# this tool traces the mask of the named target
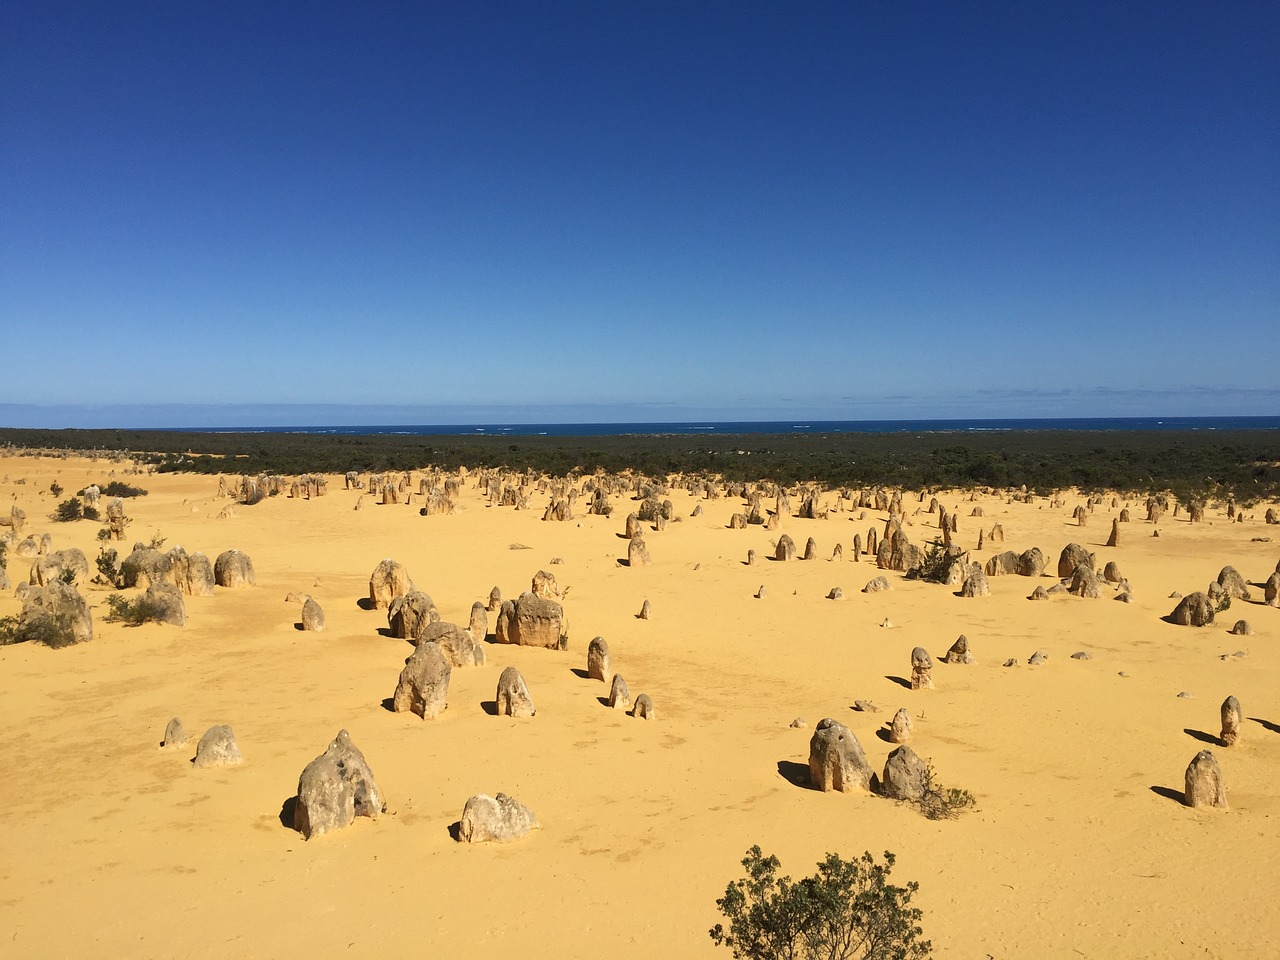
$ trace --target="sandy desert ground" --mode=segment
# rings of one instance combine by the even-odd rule
[[[615,498],[615,514],[544,523],[545,495],[532,494],[530,510],[493,506],[468,482],[452,516],[419,516],[418,505],[379,505],[331,477],[323,499],[271,498],[221,519],[216,477],[189,475],[132,476],[108,460],[0,459],[0,513],[22,506],[31,530],[96,557],[98,522],[52,523],[53,480],[70,492],[117,477],[151,491],[125,503],[133,521],[121,552],[155,535],[211,557],[233,546],[253,557],[258,585],[187,600],[186,627],[106,623],[106,589],[86,588],[96,619],[94,641],[58,651],[30,644],[0,647],[0,701],[9,771],[0,783],[0,948],[6,957],[729,957],[706,935],[745,849],[757,842],[799,877],[826,853],[895,852],[897,881],[919,880],[925,933],[944,958],[1256,958],[1280,956],[1280,609],[1239,600],[1209,628],[1168,625],[1172,591],[1203,590],[1226,563],[1260,584],[1280,561],[1280,528],[1263,524],[1264,503],[1234,524],[1215,506],[1200,525],[1167,514],[1153,531],[1138,500],[1117,548],[1103,547],[1118,509],[1100,505],[1081,529],[1070,516],[1083,497],[1068,492],[1061,507],[949,492],[938,498],[957,514],[962,545],[999,521],[1009,550],[1040,546],[1051,562],[1073,540],[1117,564],[1133,586],[1133,603],[1065,596],[1030,603],[1031,589],[1053,579],[991,578],[991,596],[972,598],[892,572],[890,592],[861,594],[876,564],[849,559],[853,534],[884,527],[884,513],[832,512],[826,520],[782,519],[798,546],[815,537],[820,560],[767,561],[776,531],[726,528],[739,499],[696,501],[673,490],[676,521],[647,537],[654,564],[629,570],[622,521],[634,504]],[[385,708],[411,646],[381,634],[386,613],[361,608],[375,565],[392,556],[456,623],[496,585],[512,599],[543,569],[567,587],[568,651],[488,645],[486,666],[454,669],[447,712],[434,722]],[[867,794],[822,793],[802,785],[814,723],[830,716],[850,726],[879,770],[892,747],[879,732],[902,705],[914,716],[914,748],[948,785],[971,790],[978,808],[955,820],[928,821],[914,807]],[[388,802],[386,815],[307,842],[281,820],[301,770],[344,727],[366,756]],[[544,829],[515,844],[459,844],[449,833],[469,795],[508,792],[537,812]],[[194,770],[192,752],[159,749],[166,722],[178,715],[192,735],[228,722],[246,758],[237,768]],[[615,670],[656,702],[658,718],[645,722],[604,707],[605,685],[582,677],[589,640],[607,638]],[[1179,801],[1187,762],[1208,744],[1221,762],[1231,809],[1189,809]],[[521,669],[538,708],[533,719],[497,718],[483,710],[505,665]],[[937,661],[963,632],[979,663],[934,666],[934,691],[906,689],[912,647],[925,646]],[[1247,719],[1238,745],[1218,747],[1219,704],[1236,695]],[[325,608],[327,631],[303,633],[290,591],[309,593]],[[936,520],[908,502],[909,536],[919,544],[937,535]],[[9,554],[9,577],[16,586],[30,564]],[[10,589],[0,599],[0,617],[20,612]],[[1252,637],[1227,633],[1240,617],[1253,624]],[[859,697],[879,705],[876,715],[851,709]],[[1025,664],[1036,649],[1051,656],[1045,665]]]

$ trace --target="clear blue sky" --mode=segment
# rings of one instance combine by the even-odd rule
[[[111,3],[10,0],[0,11],[0,318],[6,362],[0,381],[0,425],[218,425],[386,420],[418,422],[1022,416],[1280,414],[1280,3],[1253,3],[479,3]]]

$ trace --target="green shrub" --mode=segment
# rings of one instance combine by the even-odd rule
[[[0,645],[5,645],[28,642],[40,643],[56,650],[76,643],[71,625],[70,614],[46,612],[40,615],[32,617],[11,616],[0,619]]]
[[[82,506],[82,518],[96,522],[101,520],[101,515],[99,510],[95,507],[86,504]]]
[[[929,819],[934,820],[958,818],[963,811],[973,808],[976,804],[976,799],[969,791],[955,788],[947,788],[937,782],[932,763],[927,765],[924,781],[924,792],[918,803],[920,811]]]
[[[55,480],[50,484],[50,492],[56,497],[60,496],[63,491],[63,487]]]
[[[868,851],[859,858],[844,860],[832,852],[819,864],[815,875],[796,881],[776,875],[781,862],[774,856],[764,856],[759,846],[753,846],[742,861],[747,876],[730,884],[717,905],[729,922],[728,931],[719,923],[708,932],[715,943],[730,948],[734,956],[754,960],[913,960],[930,956],[932,942],[920,939],[922,911],[909,905],[919,886],[914,881],[902,888],[887,883],[895,858],[887,851],[880,865]]]
[[[97,573],[91,582],[120,589],[124,586],[118,553],[115,549],[102,546],[96,561]]]
[[[64,522],[69,522],[78,520],[83,517],[83,507],[79,498],[73,497],[57,505],[52,517],[55,521]]]
[[[101,487],[102,494],[109,497],[115,497],[126,498],[144,496],[148,496],[148,491],[142,488],[132,486],[120,481],[112,481]]]
[[[160,606],[141,595],[131,600],[119,594],[111,594],[106,599],[110,612],[104,619],[109,622],[121,622],[128,626],[137,626],[152,622],[163,622],[164,612]]]

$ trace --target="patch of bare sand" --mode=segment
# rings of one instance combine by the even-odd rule
[[[1155,539],[1138,503],[1116,549],[1104,547],[1115,510],[1099,507],[1082,529],[1070,519],[1075,495],[1060,508],[982,498],[983,519],[956,493],[939,498],[958,513],[961,545],[1000,521],[1008,539],[981,552],[1041,546],[1054,572],[1061,547],[1078,540],[1130,578],[1135,600],[1025,599],[1039,579],[992,577],[990,597],[970,599],[890,573],[892,591],[860,594],[876,565],[824,559],[885,518],[833,512],[826,520],[783,519],[780,532],[817,539],[820,561],[767,561],[776,532],[726,529],[739,500],[706,501],[698,518],[687,495],[671,494],[680,521],[647,535],[653,566],[627,570],[622,517],[635,505],[615,499],[615,516],[542,523],[543,496],[527,512],[490,506],[467,484],[453,516],[419,517],[416,505],[378,506],[331,478],[327,497],[309,501],[277,496],[221,520],[216,477],[125,476],[151,493],[126,502],[134,521],[123,549],[154,534],[212,557],[233,546],[252,555],[259,585],[189,600],[186,628],[104,623],[106,591],[90,589],[96,640],[68,650],[0,647],[0,703],[10,763],[0,786],[0,939],[8,956],[242,957],[438,954],[466,958],[519,950],[532,956],[593,957],[623,949],[654,956],[711,957],[715,902],[753,842],[778,855],[792,875],[807,873],[825,852],[895,851],[897,880],[918,879],[925,929],[940,957],[1266,957],[1280,932],[1272,907],[1280,836],[1279,610],[1237,601],[1213,628],[1166,625],[1170,591],[1201,590],[1227,562],[1256,582],[1276,567],[1280,544],[1250,542],[1273,531],[1257,519],[1230,525],[1217,509],[1200,525],[1166,515]],[[359,608],[371,570],[386,556],[399,559],[449,620],[460,623],[495,584],[513,598],[544,568],[567,587],[568,652],[489,646],[487,666],[454,670],[447,713],[432,723],[385,709],[410,645],[379,634],[386,615]],[[972,790],[979,808],[956,821],[929,822],[912,808],[867,795],[821,794],[801,786],[813,724],[829,715],[852,727],[878,770],[892,747],[876,733],[900,705],[914,715],[914,748],[947,784]],[[366,755],[388,801],[387,816],[307,843],[280,820],[300,772],[343,726]],[[0,497],[27,510],[30,528],[96,556],[98,523],[50,523],[53,479],[69,491],[109,476],[107,461],[0,460]],[[1176,801],[1186,764],[1218,731],[1218,704],[1231,693],[1245,706],[1244,741],[1229,750],[1214,746],[1228,782],[1229,812],[1192,811]],[[503,790],[532,807],[545,829],[512,846],[456,844],[448,832],[470,794]],[[603,707],[606,685],[579,677],[592,636],[609,640],[614,669],[655,700],[660,719],[644,723]],[[231,723],[247,761],[237,769],[193,770],[194,739],[214,723]],[[495,717],[482,708],[509,663],[525,675],[539,712],[531,721]],[[977,666],[935,665],[933,692],[904,689],[914,645],[941,657],[958,634],[968,635]],[[288,591],[309,592],[325,607],[327,632],[303,634]],[[157,749],[170,716],[183,718],[193,743],[177,753]],[[936,518],[921,513],[906,530],[918,544],[936,535]],[[1253,622],[1253,637],[1227,635],[1239,617]],[[876,701],[879,715],[851,711],[854,698]],[[11,590],[0,598],[0,617],[19,611]],[[10,580],[24,580],[26,563],[10,556]],[[1043,667],[1024,663],[1039,648],[1052,657]],[[654,619],[635,617],[647,597]]]

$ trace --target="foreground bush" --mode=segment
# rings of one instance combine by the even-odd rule
[[[895,857],[886,851],[883,864],[878,864],[869,852],[847,862],[832,852],[818,866],[817,874],[797,881],[776,875],[781,862],[774,856],[765,857],[759,846],[753,846],[742,861],[748,875],[730,884],[716,904],[729,922],[728,931],[719,923],[708,932],[715,943],[730,948],[734,956],[754,960],[913,960],[930,956],[932,942],[920,939],[922,911],[909,905],[919,885],[912,881],[904,888],[887,883]]]

